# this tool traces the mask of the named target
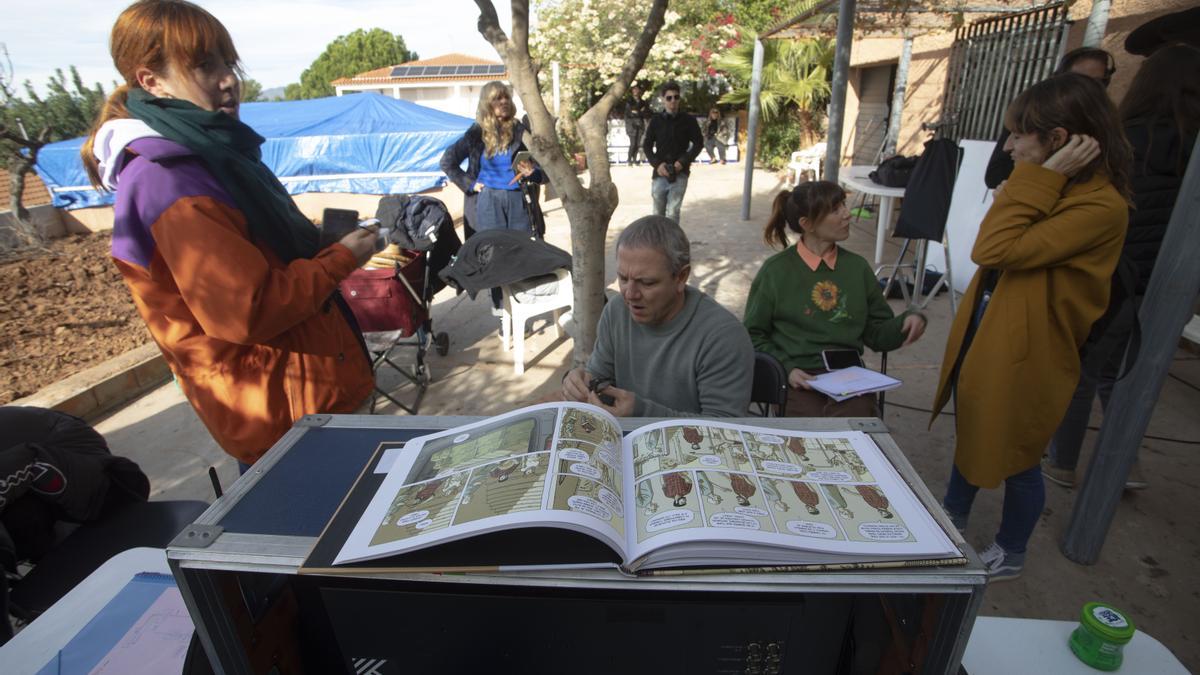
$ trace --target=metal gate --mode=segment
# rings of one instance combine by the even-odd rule
[[[1062,2],[1029,11],[981,20],[958,29],[951,51],[947,79],[942,134],[955,140],[969,139],[993,140],[999,136],[1003,123],[1003,116],[1009,102],[1030,85],[1050,76],[1065,50],[1068,11]]]

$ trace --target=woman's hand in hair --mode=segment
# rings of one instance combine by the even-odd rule
[[[1084,135],[1072,135],[1062,147],[1043,162],[1042,167],[1058,172],[1070,178],[1090,164],[1100,155],[1099,143],[1092,137]]]
[[[793,368],[788,375],[788,382],[789,386],[795,389],[800,389],[811,390],[812,388],[807,382],[815,377],[809,374],[803,370],[798,368]]]

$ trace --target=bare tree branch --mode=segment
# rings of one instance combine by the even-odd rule
[[[512,18],[512,32],[511,41],[517,50],[518,54],[529,55],[529,46],[528,42],[529,34],[529,22],[528,17],[529,13],[528,0],[512,0],[511,4]]]
[[[502,59],[506,59],[509,49],[509,38],[500,27],[497,13],[493,4],[490,0],[476,0],[476,4],[480,9],[480,15],[477,25],[478,32],[495,48]]]

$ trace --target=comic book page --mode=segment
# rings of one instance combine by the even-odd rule
[[[800,432],[748,427],[717,422],[680,420],[653,424],[632,432],[626,440],[632,451],[633,482],[630,509],[630,557],[636,560],[654,550],[687,542],[736,542],[853,555],[886,556],[943,555],[957,551],[871,439],[861,432]]]
[[[409,441],[333,563],[337,565],[415,550],[482,532],[522,526],[559,526],[596,535],[624,556],[626,540],[624,510],[621,434],[617,421],[602,410],[585,404],[548,404],[529,407],[463,427]]]

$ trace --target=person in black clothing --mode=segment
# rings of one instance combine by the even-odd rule
[[[651,115],[649,104],[643,97],[643,91],[638,82],[633,82],[624,107],[624,123],[629,142],[627,164],[632,165],[640,165],[638,155],[646,126],[646,121]]]
[[[703,148],[703,139],[699,125],[692,115],[680,112],[681,102],[680,87],[678,83],[671,81],[662,86],[663,111],[653,116],[650,121],[643,144],[643,149],[653,169],[651,190],[654,215],[663,215],[679,223],[681,206],[685,194],[691,165]]]
[[[704,146],[709,158],[710,163],[716,163],[718,156],[721,164],[726,164],[726,145],[729,140],[729,132],[718,108],[712,107],[703,127]]]
[[[1181,44],[1159,49],[1143,63],[1119,108],[1125,132],[1134,152],[1130,175],[1134,207],[1130,212],[1123,254],[1136,266],[1136,286],[1123,306],[1108,308],[1112,318],[1100,336],[1089,342],[1088,358],[1083,361],[1079,385],[1051,443],[1048,457],[1043,460],[1042,473],[1052,482],[1069,487],[1075,484],[1075,470],[1096,392],[1105,410],[1124,358],[1136,316],[1167,228],[1200,127],[1200,48]],[[1136,463],[1126,484],[1127,489],[1145,488],[1146,484]]]
[[[1080,47],[1065,54],[1052,76],[1055,76],[1070,72],[1081,74],[1097,80],[1107,88],[1116,69],[1112,55],[1103,49],[1088,47]],[[1007,129],[1003,129],[990,158],[985,173],[985,183],[989,189],[995,189],[1012,174],[1014,163],[1009,153],[1004,148],[1010,133]]]

